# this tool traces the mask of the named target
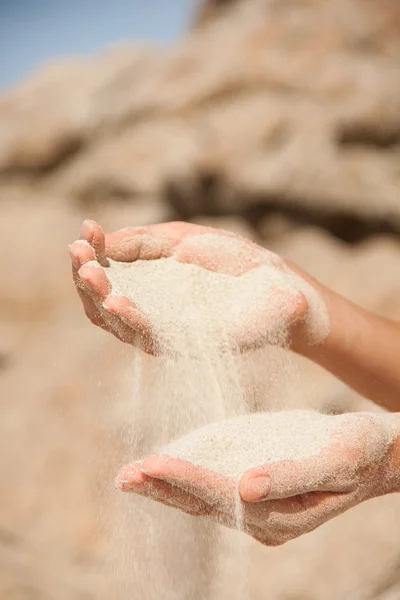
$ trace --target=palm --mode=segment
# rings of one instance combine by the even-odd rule
[[[237,528],[238,524],[235,518],[235,510],[238,490],[242,499],[243,517],[239,526],[247,533],[265,545],[272,546],[278,545],[311,531],[323,523],[363,501],[386,493],[388,468],[391,459],[392,437],[384,417],[360,413],[348,415],[328,416],[315,413],[316,423],[329,419],[335,424],[335,434],[331,444],[321,448],[320,453],[312,458],[277,462],[259,466],[244,473],[238,487],[235,482],[217,473],[194,465],[181,459],[157,455],[124,468],[118,476],[117,487],[123,491],[137,493],[194,516],[206,516],[228,527]],[[260,477],[266,477],[268,481],[263,494],[250,483]],[[297,411],[293,411],[293,418],[297,420]],[[248,444],[254,442],[249,435]],[[224,459],[229,459],[225,450]],[[293,443],[292,437],[287,443]]]
[[[70,246],[74,281],[87,315],[91,322],[112,333],[124,342],[134,343],[138,332],[141,336],[144,349],[151,353],[155,352],[151,321],[128,299],[112,295],[111,286],[104,270],[97,267],[106,267],[109,259],[122,262],[133,262],[137,260],[154,260],[171,257],[181,263],[190,263],[212,271],[236,277],[243,275],[247,272],[267,264],[281,271],[288,270],[284,260],[247,239],[227,231],[181,222],[164,223],[143,228],[127,228],[105,236],[95,221],[86,221],[82,227],[81,238]],[[277,289],[276,294],[278,301],[287,306],[289,311],[289,321],[294,323],[307,313],[308,305],[304,295],[293,290],[292,295]],[[262,315],[254,315],[252,321],[257,323],[257,331],[252,330],[245,324],[240,324],[236,333],[236,341],[242,349],[256,346],[264,341],[258,338],[263,328]],[[90,261],[96,261],[97,264],[86,265]]]

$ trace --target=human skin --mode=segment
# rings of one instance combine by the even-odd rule
[[[206,516],[228,527],[239,528],[267,546],[278,546],[313,530],[327,521],[366,500],[400,491],[400,454],[397,441],[400,434],[400,420],[398,415],[358,413],[348,415],[349,421],[335,415],[326,417],[336,424],[335,434],[327,447],[321,447],[318,455],[308,459],[277,462],[251,469],[242,476],[238,488],[237,483],[209,470],[195,466],[183,460],[160,455],[156,455],[123,468],[116,479],[116,485],[121,491],[134,493],[147,497],[194,516]],[[242,501],[242,514],[239,525],[234,518],[238,490]],[[315,420],[321,419],[321,415],[315,412]],[[252,444],[251,438],[244,443]]]
[[[140,343],[143,350],[154,355],[158,353],[157,339],[152,330],[151,322],[130,299],[113,295],[105,270],[98,267],[107,267],[109,258],[121,262],[133,262],[137,260],[155,260],[163,258],[172,258],[178,262],[194,264],[211,271],[237,277],[265,265],[275,268],[283,273],[294,273],[282,258],[247,239],[227,231],[180,222],[162,224],[141,228],[127,228],[105,236],[95,221],[84,221],[81,231],[81,239],[74,242],[70,247],[70,252],[74,281],[86,314],[92,323],[110,332],[122,341],[132,344]],[[276,303],[281,303],[280,314],[285,312],[284,321],[290,323],[288,338],[292,329],[294,335],[308,338],[308,333],[304,318],[309,308],[305,296],[294,288],[290,293],[277,287],[274,291]],[[273,338],[273,331],[268,330],[269,313],[267,309],[264,314],[258,312],[248,321],[258,324],[255,331],[245,323],[235,324],[232,332],[233,344],[243,351],[264,345],[267,337]],[[203,235],[212,234],[220,238],[228,238],[237,242],[233,245],[215,247],[202,243]],[[281,324],[276,322],[271,325],[279,330]]]
[[[130,300],[111,295],[111,286],[103,270],[92,266],[86,266],[87,262],[97,260],[99,265],[106,266],[109,258],[125,262],[131,262],[139,259],[152,260],[173,255],[178,261],[199,265],[210,270],[237,276],[264,263],[273,260],[277,269],[289,269],[310,283],[320,294],[328,310],[331,330],[325,339],[317,345],[310,343],[308,327],[308,306],[305,297],[299,293],[289,303],[291,311],[288,343],[293,351],[308,358],[328,370],[358,392],[389,410],[395,411],[400,409],[400,370],[397,365],[400,354],[400,323],[386,319],[363,309],[321,284],[293,263],[265,250],[247,239],[226,231],[179,222],[168,223],[142,228],[128,228],[105,236],[95,221],[84,221],[81,231],[81,239],[70,245],[70,252],[74,281],[86,314],[91,322],[110,332],[124,342],[134,343],[136,332],[140,334],[146,350],[154,349],[151,323]],[[219,247],[217,255],[208,250],[200,252],[197,241],[202,235],[208,233],[237,238],[248,256],[248,262],[237,264],[228,251],[224,256]],[[109,318],[104,318],[105,314],[114,316],[118,323],[118,327],[113,328]],[[251,340],[245,343],[251,347]]]
[[[230,255],[199,252],[196,238],[206,233],[232,237],[231,233],[184,223],[169,223],[138,229],[126,229],[106,236],[94,221],[86,221],[82,226],[81,239],[70,246],[74,280],[86,313],[93,323],[109,331],[127,343],[134,343],[139,333],[145,351],[154,353],[156,349],[149,320],[128,300],[112,296],[111,287],[103,270],[85,265],[88,261],[97,260],[100,265],[107,266],[107,258],[129,262],[140,258],[148,260],[171,256],[180,261],[199,265],[211,270],[238,276],[272,258],[277,269],[289,269],[310,283],[320,294],[329,314],[330,330],[326,338],[317,345],[311,343],[309,333],[310,314],[306,299],[300,294],[290,302],[289,326],[287,343],[292,350],[325,368],[358,392],[391,411],[398,411],[400,407],[400,370],[397,365],[400,354],[400,324],[370,313],[322,285],[294,264],[277,257],[244,238],[239,238],[249,261],[239,268]],[[244,503],[259,503],[262,499],[267,511],[272,502],[278,502],[283,514],[293,506],[301,506],[305,517],[296,528],[294,538],[306,532],[343,511],[368,498],[400,491],[399,481],[400,465],[400,427],[398,414],[386,414],[380,419],[373,419],[367,428],[360,422],[360,431],[344,438],[340,447],[336,446],[319,462],[257,466],[243,475],[238,489]],[[136,464],[126,467],[117,481],[121,490],[143,494],[192,514],[210,514],[210,507],[194,485],[195,493],[187,491],[187,478],[217,487],[216,474],[206,473],[183,461],[166,461],[164,457],[152,457],[142,465]],[[376,454],[372,450],[366,453],[363,445],[375,440],[377,444],[389,431],[390,437],[385,454],[376,463]],[[329,479],[333,486],[325,489],[308,489],[303,476],[308,473],[310,481]],[[258,530],[253,534],[249,534],[272,546],[283,541],[264,538]],[[357,469],[356,457],[371,456],[371,464]],[[105,310],[115,318],[119,327],[112,327],[112,321],[104,319]],[[244,336],[238,343],[245,349],[250,346],[249,337]],[[250,341],[257,345],[254,332],[250,332]],[[275,495],[277,480],[280,486],[279,499]],[[227,494],[232,482],[220,491]],[[166,494],[160,494],[157,486],[162,486]],[[291,539],[287,531],[282,540]],[[345,483],[348,490],[343,497]]]

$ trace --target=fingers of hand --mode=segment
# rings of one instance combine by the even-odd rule
[[[238,528],[239,524],[232,513],[221,501],[221,495],[226,493],[226,487],[218,488],[219,482],[214,474],[207,474],[186,462],[166,457],[151,457],[142,464],[136,463],[122,469],[116,481],[117,486],[121,491],[135,493],[195,516],[206,516],[228,527]],[[264,544],[270,546],[277,546],[314,529],[326,521],[343,512],[357,503],[356,494],[335,494],[328,492],[308,493],[290,498],[270,501],[259,504],[248,503],[243,506],[243,520],[240,524],[241,529]],[[211,502],[196,494],[210,495],[209,485],[212,489]],[[207,483],[204,490],[204,476]]]
[[[80,239],[69,246],[69,250],[73,268],[74,271],[78,271],[83,265],[90,261],[96,261],[103,266],[107,266],[108,262],[105,253],[105,248],[104,233],[98,224],[95,221],[85,220],[81,226]]]
[[[177,261],[183,263],[195,264],[210,271],[238,277],[262,264],[257,246],[253,244],[248,240],[226,232],[211,230],[210,232],[206,231],[186,236],[172,251]],[[230,238],[229,242],[222,251],[218,239],[222,237]],[[215,238],[215,245],[210,247],[210,234]]]
[[[126,228],[106,236],[106,246],[107,256],[114,260],[122,262],[133,262],[137,260],[153,260],[170,257],[172,248],[178,241],[174,238],[158,235],[153,235],[150,228]]]
[[[313,468],[305,461],[282,461],[282,462],[269,465],[263,468],[253,469],[245,473],[242,477],[239,483],[239,492],[243,500],[247,502],[259,502],[267,499],[269,500],[293,497],[302,494],[312,491],[321,491],[328,483],[330,475],[319,472],[318,465]]]
[[[265,545],[270,546],[277,546],[312,531],[327,521],[340,514],[357,504],[359,500],[354,492],[350,494],[337,494],[329,492],[312,492],[289,498],[254,504],[244,503],[243,511],[244,515],[243,520],[246,532]]]
[[[99,266],[95,266],[86,264],[80,269],[78,274],[81,280],[84,284],[88,293],[82,300],[86,311],[91,321],[106,330],[111,332],[120,340],[130,344],[134,343],[136,332],[143,336],[146,346],[145,351],[155,353],[153,347],[155,344],[151,339],[151,328],[145,317],[135,306],[129,299],[110,295],[112,291],[111,285],[103,269]]]
[[[134,343],[137,331],[143,338],[143,348],[146,352],[155,353],[155,342],[151,337],[151,328],[150,323],[143,313],[141,313],[129,299],[111,295],[112,287],[105,272],[95,258],[95,253],[94,249],[87,240],[78,240],[69,247],[73,268],[73,278],[87,316],[93,324],[113,333],[120,340],[130,344]],[[84,233],[93,242],[92,233],[95,237],[96,232],[91,231],[91,235]]]
[[[312,492],[289,499],[275,502],[282,502],[283,506],[288,505],[287,509],[281,507],[281,513],[284,517],[284,521],[287,532],[291,539],[312,531],[321,525],[356,505],[361,501],[356,491],[349,493]]]
[[[291,497],[311,492],[349,492],[357,482],[353,481],[347,459],[340,453],[330,449],[323,451],[317,456],[310,459],[299,461],[284,461],[267,465],[247,471],[242,477],[239,483],[239,492],[244,502],[259,502],[266,499],[270,500]]]
[[[69,246],[69,252],[72,264],[73,270],[77,272],[87,262],[95,260],[95,254],[94,250],[89,243],[84,240],[78,240]]]
[[[136,493],[162,503],[168,506],[173,507],[193,516],[205,516],[211,514],[212,508],[206,503],[195,496],[188,493],[175,486],[164,481],[153,478],[141,472],[141,463],[135,463],[135,464],[124,468],[117,477],[116,482],[117,487],[122,491]]]
[[[88,289],[78,273],[81,267],[90,261],[93,261],[95,257],[93,248],[85,240],[80,240],[73,243],[69,248],[72,264],[73,279],[84,308],[85,313],[92,323],[103,328],[104,323],[100,313]]]
[[[121,327],[116,318],[114,323],[109,319],[106,325],[102,311],[102,303],[108,296],[111,291],[111,286],[104,272],[101,268],[95,261],[95,254],[94,249],[87,240],[78,240],[71,245],[69,249],[73,267],[73,278],[87,316],[92,323],[106,330],[112,330],[115,335],[124,341],[132,342],[132,331],[120,331]],[[85,233],[86,236],[90,238],[89,234]]]
[[[250,471],[247,471],[241,478],[239,485],[239,492],[243,501],[248,502],[259,502],[268,499],[271,492],[271,479],[268,473],[264,474]]]
[[[81,240],[86,242],[93,247],[96,260],[103,266],[108,266],[107,255],[112,259],[124,262],[132,262],[139,259],[145,260],[161,258],[167,251],[166,246],[168,246],[168,236],[152,233],[152,227],[127,227],[113,233],[105,235],[101,227],[94,220],[85,220],[82,224],[80,234]]]
[[[230,528],[243,530],[251,535],[256,527],[250,522],[239,523],[237,516],[238,497],[236,483],[208,469],[197,467],[186,461],[165,456],[152,456],[142,463],[142,470],[147,476],[163,481],[175,489],[179,488],[183,493],[191,496],[202,502],[202,505],[207,506],[207,513],[203,508],[202,514],[215,521]]]
[[[225,511],[229,512],[234,509],[236,501],[236,484],[232,481],[210,470],[194,466],[190,463],[180,459],[174,459],[167,456],[152,456],[144,461],[142,467],[142,471],[151,476],[173,484],[201,499],[211,506],[217,506]]]
[[[151,323],[144,313],[138,309],[132,301],[125,297],[114,296],[110,295],[102,304],[109,314],[120,321],[122,325],[134,332],[138,332],[141,337],[142,341],[143,350],[148,353],[153,354],[158,354],[157,345],[156,341],[153,335]]]
[[[333,417],[337,422],[330,445],[321,449],[318,455],[305,460],[283,461],[269,464],[247,471],[240,480],[239,489],[242,499],[246,502],[258,502],[266,499],[270,500],[291,497],[314,492],[350,493],[356,492],[366,497],[376,481],[376,474],[379,469],[380,460],[387,448],[386,430],[382,431],[374,415],[355,413]]]
[[[79,269],[79,276],[88,290],[98,301],[103,302],[108,297],[111,292],[111,285],[103,269],[95,264],[88,265],[86,264]]]
[[[93,247],[95,254],[96,259],[100,265],[104,266],[108,266],[108,262],[105,251],[105,237],[104,233],[102,229],[95,221],[91,220],[85,220],[82,224],[80,234],[81,239],[86,241]]]

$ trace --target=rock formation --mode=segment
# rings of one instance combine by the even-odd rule
[[[106,524],[99,516],[98,489],[107,490],[101,511],[105,515],[113,515],[108,487],[121,462],[119,441],[124,423],[119,411],[129,393],[129,357],[125,348],[85,321],[71,283],[66,245],[77,236],[80,219],[96,218],[109,230],[177,218],[209,223],[238,231],[292,259],[327,284],[370,309],[400,320],[400,6],[397,0],[209,0],[202,3],[186,36],[170,48],[123,46],[109,49],[97,56],[47,64],[0,98],[0,177],[2,276],[0,299],[0,360],[3,415],[0,425],[1,509],[0,514],[0,599],[62,600],[103,598],[107,567],[110,562]],[[399,499],[393,497],[366,503],[302,539],[275,550],[254,545],[254,598],[265,598],[266,589],[274,600],[396,599],[400,596]],[[304,390],[310,404],[326,411],[355,410],[374,407],[320,370],[305,362],[302,366]],[[116,591],[106,596],[118,600]]]

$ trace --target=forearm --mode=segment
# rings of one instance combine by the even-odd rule
[[[323,343],[317,346],[305,345],[295,350],[325,368],[352,388],[364,396],[392,411],[400,411],[400,323],[377,316],[348,301],[339,295],[318,284],[328,310],[331,324],[330,333]]]

